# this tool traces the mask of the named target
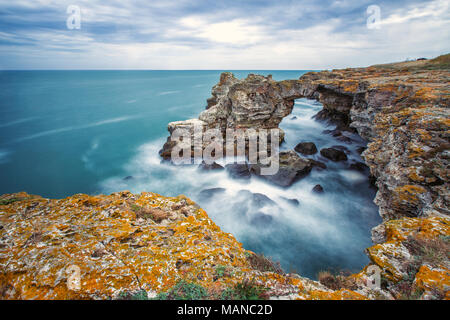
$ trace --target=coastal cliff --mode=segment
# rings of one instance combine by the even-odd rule
[[[307,73],[297,80],[275,81],[270,77],[251,75],[241,81],[229,73],[223,73],[199,118],[169,124],[170,135],[178,126],[193,132],[194,123],[204,128],[218,128],[223,134],[227,128],[252,129],[277,129],[282,119],[291,113],[295,99],[304,97],[321,101],[324,109],[315,117],[319,121],[328,121],[336,125],[335,135],[345,131],[356,132],[369,143],[362,155],[375,181],[378,190],[375,200],[384,222],[372,230],[373,245],[366,250],[371,262],[358,274],[319,276],[320,282],[285,273],[268,260],[244,249],[231,234],[223,233],[203,210],[185,196],[169,198],[152,193],[133,194],[125,192],[97,196],[77,195],[60,200],[51,200],[23,193],[0,196],[0,294],[2,299],[105,299],[132,296],[144,291],[146,297],[176,297],[173,290],[183,284],[196,285],[203,294],[200,298],[239,298],[239,290],[249,286],[259,298],[314,299],[449,299],[450,278],[449,251],[450,231],[448,173],[449,148],[450,54],[435,59],[360,68]],[[67,268],[74,265],[80,268],[80,290],[69,290]],[[180,143],[170,136],[159,154],[169,160],[173,147]],[[369,283],[374,265],[381,271],[381,287],[375,287]]]

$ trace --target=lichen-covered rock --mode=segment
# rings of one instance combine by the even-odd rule
[[[222,232],[197,205],[184,196],[166,197],[153,193],[132,194],[126,191],[105,195],[92,196],[80,194],[57,201],[23,193],[0,196],[0,299],[103,299],[118,298],[120,293],[145,290],[150,297],[169,289],[182,279],[201,285],[213,295],[247,279],[267,288],[268,296],[272,298],[283,296],[292,299],[312,299],[324,297],[333,292],[316,282],[294,275],[258,271],[252,267],[247,257],[253,253],[244,249],[231,234]],[[79,288],[67,286],[72,270],[79,270]],[[219,266],[227,268],[232,276],[217,277],[216,271]],[[354,293],[337,293],[332,297],[350,299],[357,297]]]
[[[363,156],[377,182],[378,190],[376,200],[381,216],[385,219],[407,216],[426,216],[436,214],[449,214],[448,174],[450,171],[448,165],[450,144],[448,135],[449,125],[450,85],[448,81],[450,74],[449,66],[450,54],[432,60],[374,66],[367,68],[348,69],[307,73],[299,79],[305,89],[305,96],[317,99],[324,104],[324,112],[342,119],[341,128],[347,124],[356,129],[360,136],[368,140],[368,148],[364,151]]]

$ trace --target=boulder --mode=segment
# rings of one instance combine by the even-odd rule
[[[326,158],[336,162],[339,161],[346,161],[347,159],[346,153],[342,151],[335,148],[325,148],[320,151],[320,153],[321,155]]]
[[[231,164],[226,164],[225,168],[231,177],[235,179],[249,179],[251,176],[248,164],[246,163],[242,164],[235,163]]]
[[[297,181],[309,174],[313,166],[312,162],[307,159],[301,158],[294,150],[284,151],[279,153],[279,168],[278,172],[272,175],[261,175],[261,164],[251,165],[251,170],[253,174],[259,175],[263,178],[273,183],[282,187],[288,187]],[[275,161],[274,156],[273,156],[268,160]]]
[[[324,191],[323,187],[319,184],[318,184],[317,185],[316,184],[312,190],[314,193],[323,193]]]
[[[360,162],[354,162],[349,165],[349,169],[352,170],[360,172],[364,172],[369,169],[368,168],[364,163]]]
[[[312,142],[301,142],[295,146],[294,150],[304,155],[312,155],[317,153],[318,151],[316,145]]]
[[[202,190],[199,194],[199,197],[202,199],[208,199],[218,194],[224,193],[227,190],[223,188],[209,188],[211,189],[206,189]]]

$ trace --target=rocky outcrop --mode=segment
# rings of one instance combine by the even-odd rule
[[[191,134],[191,141],[194,142],[194,126],[200,127],[200,132],[210,129],[217,129],[223,136],[223,149],[226,153],[225,137],[227,129],[241,130],[235,134],[243,136],[247,142],[246,150],[248,150],[249,129],[255,129],[258,133],[259,129],[276,129],[279,133],[279,143],[284,140],[284,132],[278,126],[282,119],[291,113],[295,98],[302,96],[295,87],[297,81],[290,81],[278,82],[273,80],[271,76],[266,77],[250,74],[246,79],[238,80],[232,73],[226,72],[221,75],[219,83],[212,88],[212,97],[207,100],[207,108],[200,114],[198,119],[174,122],[169,124],[168,129],[170,136],[160,152],[161,156],[165,159],[169,159],[173,148],[177,145],[182,148],[183,142],[172,137],[174,129],[181,129]],[[269,150],[271,137],[269,132]],[[236,148],[236,136],[233,147]],[[192,156],[194,159],[194,152],[192,148]],[[203,144],[202,149],[207,145]]]
[[[378,190],[375,202],[379,206],[381,215],[385,220],[407,216],[448,215],[450,197],[448,191],[449,129],[449,84],[448,55],[431,60],[376,66],[367,68],[349,69],[307,73],[298,80],[275,81],[270,77],[251,75],[240,81],[230,73],[222,74],[220,81],[212,90],[212,97],[208,101],[208,108],[200,114],[199,119],[179,122],[169,124],[169,133],[177,126],[191,131],[194,123],[210,128],[220,128],[221,132],[229,128],[257,129],[264,128],[277,128],[282,118],[290,113],[295,99],[305,97],[319,100],[324,106],[318,118],[337,123],[337,132],[352,130],[368,141],[368,147],[362,155],[376,181]],[[175,143],[169,138],[161,154],[165,158]]]
[[[222,73],[220,81],[214,88],[206,110],[201,113],[198,119],[169,123],[170,134],[177,127],[182,127],[192,132],[193,124],[200,124],[206,128],[220,128],[222,133],[228,128],[240,128],[244,129],[277,128],[281,120],[290,113],[296,98],[305,97],[319,100],[325,106],[318,117],[336,123],[339,130],[353,130],[369,142],[363,156],[377,182],[378,193],[375,200],[384,219],[396,218],[404,216],[428,216],[436,214],[449,214],[448,172],[449,148],[449,114],[448,55],[432,60],[350,69],[307,73],[298,80],[275,81],[270,77],[251,75],[242,80],[237,79],[230,73]],[[161,153],[164,158],[170,157],[170,150],[178,143],[169,138]]]
[[[293,99],[304,97],[317,100],[323,104],[323,109],[315,119],[335,123],[336,129],[329,132],[334,136],[346,138],[342,132],[347,131],[356,132],[369,142],[366,150],[360,150],[378,189],[375,200],[384,223],[373,230],[376,245],[367,251],[372,263],[380,268],[384,277],[390,281],[391,293],[384,291],[385,296],[399,297],[398,285],[406,282],[426,291],[421,298],[430,298],[430,283],[448,283],[448,262],[437,265],[424,264],[418,269],[405,271],[404,265],[412,264],[416,256],[398,239],[391,238],[383,232],[392,221],[403,221],[401,228],[403,232],[415,230],[414,235],[422,229],[414,229],[412,222],[430,226],[424,238],[433,239],[437,236],[433,228],[438,228],[439,223],[448,224],[450,194],[448,190],[450,147],[449,135],[450,75],[450,54],[435,59],[375,66],[367,68],[348,69],[307,73],[297,80],[275,82],[271,78],[251,75],[247,79],[237,80],[230,74],[222,74],[221,81],[213,90],[213,98],[208,101],[208,109],[201,114],[200,119],[213,126],[217,124],[222,128],[241,125],[246,128],[275,127],[281,120],[280,116],[288,114],[292,108]],[[420,280],[423,274],[444,277],[439,280]],[[362,171],[366,170],[362,164],[350,164],[349,169]],[[341,150],[334,160],[345,160],[345,150]],[[441,235],[447,237],[442,246],[447,246],[449,233],[446,228]],[[364,277],[368,274],[365,268],[357,277]],[[447,292],[448,286],[438,285]],[[438,224],[434,219],[441,219]]]
[[[328,298],[341,299],[365,299],[362,295],[350,290],[334,292],[317,282],[292,274],[285,274],[275,268],[271,271],[260,271],[257,266],[258,257],[243,248],[231,234],[222,232],[203,210],[185,196],[169,198],[153,193],[132,194],[126,191],[107,195],[91,196],[80,194],[60,200],[52,200],[23,193],[0,196],[0,299],[116,299],[136,293],[149,297],[157,297],[180,283],[192,283],[203,288],[206,299],[218,299],[223,292],[229,292],[237,284],[247,281],[264,288],[265,298],[312,299]],[[255,194],[254,201],[272,201]],[[264,216],[257,216],[255,223],[264,223]]]

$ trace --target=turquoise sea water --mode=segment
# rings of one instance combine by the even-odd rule
[[[248,249],[268,255],[281,262],[284,267],[314,278],[319,270],[330,268],[344,268],[356,271],[368,262],[362,250],[370,244],[370,228],[381,222],[376,207],[372,202],[376,192],[368,186],[367,175],[344,169],[346,165],[329,163],[329,170],[314,173],[288,189],[280,189],[254,178],[249,183],[230,179],[225,173],[204,174],[193,168],[174,167],[161,163],[157,153],[167,137],[167,124],[172,121],[194,118],[204,109],[213,85],[218,82],[221,71],[0,71],[0,194],[22,191],[52,198],[61,198],[77,193],[108,193],[127,189],[133,192],[150,191],[169,196],[185,194],[198,202],[224,231],[233,233]],[[300,141],[314,141],[319,148],[342,143],[321,132],[329,127],[310,118],[322,108],[319,104],[301,98],[296,104],[292,116],[288,116],[281,125],[286,132],[286,143],[282,148],[291,148]],[[263,207],[260,211],[273,217],[271,222],[264,226],[252,224],[252,208],[242,209],[247,200],[240,190],[263,193],[277,202],[277,206]],[[299,78],[306,71],[233,71],[238,78],[246,77],[248,73],[271,74],[277,80]],[[226,195],[205,200],[198,195],[202,189],[224,186],[227,190]],[[350,159],[361,160],[354,150],[365,143],[354,136],[355,142],[347,146],[351,152]],[[326,194],[319,196],[311,193],[311,188],[318,183],[323,184]],[[292,206],[283,198],[297,198],[301,206]]]

